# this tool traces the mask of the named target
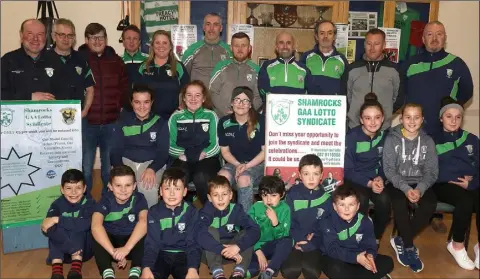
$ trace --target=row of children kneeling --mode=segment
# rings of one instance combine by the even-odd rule
[[[377,246],[371,220],[366,216],[358,212],[360,204],[356,191],[350,186],[339,187],[330,195],[320,186],[323,169],[322,159],[309,153],[300,160],[299,169],[303,183],[295,186],[285,195],[285,183],[276,176],[265,176],[259,186],[259,192],[262,200],[255,203],[246,214],[240,204],[232,203],[233,191],[229,182],[224,176],[218,176],[209,181],[208,200],[202,209],[198,210],[184,199],[187,193],[185,174],[180,168],[169,168],[163,173],[159,193],[162,199],[149,209],[143,194],[135,190],[135,173],[127,166],[118,166],[111,169],[109,191],[97,204],[84,194],[86,189],[81,172],[73,169],[65,172],[62,177],[61,196],[52,204],[42,225],[42,230],[49,238],[49,255],[47,261],[52,264],[52,279],[63,278],[63,262],[73,262],[67,278],[74,279],[82,278],[82,262],[94,257],[102,278],[116,278],[112,262],[119,268],[126,268],[128,258],[132,260],[128,279],[143,278],[199,278],[199,267],[203,257],[213,278],[227,278],[222,267],[226,259],[236,263],[230,278],[247,278],[259,275],[259,278],[271,278],[281,272],[285,278],[319,278],[322,271],[330,278],[389,278],[388,274],[393,268],[393,262],[390,257],[377,254]]]

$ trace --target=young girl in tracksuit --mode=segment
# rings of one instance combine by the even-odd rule
[[[475,256],[474,263],[468,256],[464,245],[465,233],[471,221],[472,210],[476,212],[477,232],[479,227],[479,138],[476,136],[460,128],[462,123],[464,110],[462,106],[450,97],[446,97],[442,101],[440,113],[440,120],[442,124],[443,130],[435,136],[437,154],[439,158],[439,176],[437,182],[433,187],[438,200],[455,206],[452,225],[453,233],[452,240],[447,245],[447,249],[461,267],[468,270],[479,269],[479,244],[477,243],[474,248]]]
[[[159,182],[169,157],[169,139],[168,120],[155,114],[151,110],[152,106],[155,102],[153,98],[153,90],[145,85],[135,84],[131,96],[131,103],[133,111],[123,111],[116,124],[113,133],[114,137],[113,146],[110,155],[110,159],[112,166],[116,166],[124,164],[130,166],[135,172],[138,190],[143,193],[150,207],[158,202],[158,196]],[[163,100],[157,100],[158,103]]]
[[[187,182],[193,181],[198,195],[203,205],[207,199],[208,181],[210,178],[214,177],[220,168],[220,161],[218,156],[220,149],[217,136],[217,128],[218,118],[213,110],[207,88],[201,81],[192,81],[185,86],[182,90],[180,96],[183,109],[174,113],[169,119],[170,145],[169,153],[173,160],[172,167],[178,167],[183,169],[187,174]]]
[[[344,170],[345,184],[349,185],[355,189],[358,194],[360,202],[360,211],[364,216],[368,216],[369,206],[369,199],[375,204],[375,213],[373,217],[375,236],[378,244],[385,229],[390,219],[391,211],[391,205],[389,197],[384,187],[385,181],[381,162],[384,143],[386,136],[386,132],[381,130],[382,125],[384,118],[384,112],[382,107],[374,93],[368,93],[365,97],[365,101],[360,110],[360,125],[350,130],[346,136],[346,142],[345,163]]]
[[[387,185],[387,190],[392,203],[395,224],[398,229],[398,236],[392,238],[390,242],[397,256],[399,263],[405,266],[409,266],[414,272],[420,272],[424,266],[418,255],[418,251],[413,242],[413,238],[427,225],[436,207],[436,198],[432,187],[438,176],[438,161],[433,140],[422,130],[423,114],[421,105],[409,103],[405,105],[402,111],[401,123],[392,129],[386,139],[383,150],[383,161],[384,173],[393,186]],[[413,210],[413,216],[410,220],[410,214]]]

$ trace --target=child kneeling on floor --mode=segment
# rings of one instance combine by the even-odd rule
[[[42,223],[41,228],[48,238],[49,248],[49,254],[47,259],[47,263],[52,264],[52,279],[63,279],[63,262],[71,262],[71,268],[67,276],[68,279],[82,279],[82,261],[88,261],[93,255],[92,251],[91,218],[95,202],[89,197],[85,195],[86,189],[84,174],[80,170],[74,169],[70,169],[63,174],[61,180],[61,196],[53,202],[49,209],[46,217]]]
[[[205,250],[206,261],[214,279],[222,279],[226,278],[223,270],[223,258],[235,260],[236,264],[230,279],[244,279],[251,260],[254,245],[260,237],[260,229],[256,223],[244,212],[243,208],[240,204],[230,203],[233,196],[232,188],[228,180],[223,176],[217,176],[208,182],[208,201],[200,211],[197,226],[196,242]]]
[[[377,245],[372,221],[368,217],[358,212],[360,205],[359,199],[355,190],[351,186],[343,185],[335,190],[332,197],[333,201],[334,212],[327,218],[320,221],[320,231],[323,233],[321,249],[325,255],[322,261],[323,265],[323,271],[329,279],[343,278],[390,278],[389,274],[393,269],[393,260],[388,256],[377,254]]]
[[[124,165],[113,167],[110,173],[110,180],[108,186],[110,191],[104,195],[98,204],[92,217],[92,232],[94,239],[94,252],[96,264],[103,279],[111,279],[116,278],[112,266],[112,260],[117,261],[117,267],[123,268],[127,265],[127,255],[132,261],[129,273],[129,279],[136,279],[140,278],[142,261],[144,250],[144,240],[147,230],[147,217],[148,209],[147,202],[143,194],[135,190],[136,186],[135,179],[135,174],[131,168]]]

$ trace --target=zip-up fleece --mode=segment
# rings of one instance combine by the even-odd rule
[[[291,219],[290,236],[297,242],[306,240],[308,234],[314,232],[314,228],[317,221],[321,219],[326,218],[331,214],[333,208],[330,194],[326,193],[320,185],[316,189],[312,190],[308,189],[303,183],[294,186],[287,192],[286,201],[291,210]]]
[[[372,139],[364,133],[361,125],[349,130],[346,136],[346,144],[344,170],[344,179],[366,187],[369,181],[378,176],[384,177],[381,162],[382,158],[382,154],[386,133],[385,131],[378,132]]]
[[[473,95],[473,83],[471,74],[467,65],[461,58],[449,53],[442,49],[441,51],[434,53],[425,52],[415,56],[406,61],[402,65],[401,72],[405,79],[406,84],[405,88],[406,102],[418,103],[422,106],[425,119],[424,124],[425,131],[430,135],[434,135],[441,132],[441,125],[438,116],[442,98],[449,96],[461,103],[466,103]]]
[[[439,163],[439,176],[437,181],[447,183],[450,181],[458,181],[458,177],[473,176],[473,180],[468,183],[468,190],[474,190],[479,188],[479,138],[476,136],[466,131],[460,129],[456,132],[451,133],[444,131],[436,137],[436,147]]]
[[[266,95],[271,93],[276,94],[307,94],[307,92],[314,92],[314,84],[312,76],[309,69],[303,64],[296,61],[294,56],[287,60],[280,58],[267,61],[263,63],[259,72],[258,83],[259,92],[263,102],[265,105],[266,99]]]
[[[383,131],[391,126],[393,112],[397,111],[402,106],[404,101],[402,84],[399,71],[396,64],[392,62],[386,57],[379,61],[368,61],[364,53],[363,59],[350,64],[345,71],[342,85],[344,93],[347,97],[349,108],[347,115],[348,119],[348,126],[352,128],[360,125],[359,115],[360,109],[364,102],[365,95],[371,92],[375,93],[384,110],[385,115],[385,119],[382,126]]]
[[[231,96],[234,88],[241,86],[245,86],[253,90],[254,99],[250,100],[255,109],[259,109],[262,105],[262,101],[258,91],[258,77],[259,67],[249,59],[240,63],[234,59],[229,59],[217,63],[212,73],[209,86],[210,94],[214,105],[214,109],[218,116],[222,117],[228,114],[228,112],[232,110],[231,105]]]
[[[217,229],[220,235],[220,240],[225,240],[232,239],[241,230],[245,230],[245,235],[235,244],[243,251],[253,246],[258,240],[260,236],[260,228],[244,211],[242,205],[232,203],[223,211],[217,210],[209,200],[200,211],[199,214],[200,217],[197,223],[195,241],[200,245],[202,249],[210,251],[220,255],[224,247],[221,243],[214,239],[212,235],[208,232],[209,227]]]
[[[85,196],[78,203],[72,204],[62,195],[52,203],[47,213],[46,217],[59,217],[59,222],[55,225],[48,229],[46,235],[58,248],[66,253],[71,254],[82,249],[84,253],[84,258],[91,257],[92,251],[91,218],[95,204],[95,201]]]
[[[202,40],[191,45],[184,53],[182,60],[192,80],[200,80],[208,87],[210,81],[210,77],[215,65],[221,61],[229,59],[232,57],[232,53],[228,44],[220,40],[217,44],[209,44]]]
[[[195,207],[188,203],[184,202],[173,210],[166,207],[165,202],[162,200],[150,208],[148,214],[148,222],[147,235],[145,241],[145,248],[143,262],[143,268],[147,267],[154,268],[158,255],[160,251],[179,252],[184,252],[187,256],[187,267],[196,269],[200,266],[201,252],[200,248],[196,243],[194,237],[195,231],[195,227],[198,217],[198,212]]]
[[[418,135],[415,139],[411,140],[404,137],[401,130],[404,127],[400,124],[393,128],[386,138],[383,151],[383,166],[386,177],[394,186],[405,193],[412,189],[411,185],[416,184],[416,189],[420,191],[421,195],[436,182],[438,175],[438,160],[435,148],[435,144],[430,136],[428,136],[421,128]]]
[[[131,235],[138,221],[139,213],[144,210],[148,210],[147,202],[143,194],[135,190],[129,200],[124,204],[118,204],[112,192],[110,191],[103,195],[101,200],[96,206],[95,211],[105,216],[103,224],[107,232],[114,235],[119,235],[126,236]]]
[[[152,160],[154,161],[147,167],[152,169],[156,172],[162,168],[166,164],[169,157],[169,133],[167,121],[159,116],[150,113],[149,117],[145,120],[139,120],[136,116],[134,112],[123,111],[120,116],[114,128],[113,135],[114,140],[112,149],[110,153],[110,158],[112,166],[123,165],[122,156],[135,162],[140,163]]]
[[[330,217],[319,222],[321,231],[323,235],[323,244],[320,249],[325,254],[332,258],[353,264],[357,264],[357,255],[364,251],[376,257],[377,253],[377,246],[372,222],[368,217],[358,212],[350,222],[344,220],[335,212],[330,215]]]
[[[165,65],[160,66],[153,63],[149,65],[148,72],[144,62],[138,69],[139,75],[139,83],[145,84],[154,90],[154,101],[151,111],[167,120],[178,108],[179,104],[179,96],[181,89],[191,80],[182,63],[175,61],[176,65],[176,74],[174,77],[171,68],[171,61],[169,60]]]
[[[341,78],[344,72],[348,62],[344,55],[338,52],[334,46],[333,52],[329,56],[325,56],[319,49],[318,44],[316,44],[313,49],[304,53],[300,59],[300,62],[306,65],[311,72],[314,86],[312,90],[309,94],[330,95],[337,95],[342,94],[341,89]]]
[[[278,219],[278,223],[277,226],[272,226],[271,220],[267,217],[266,212],[267,208],[263,202],[263,201],[259,201],[253,204],[248,213],[251,218],[259,225],[261,231],[260,238],[254,246],[254,251],[261,249],[264,244],[273,240],[284,238],[289,236],[290,227],[291,221],[291,214],[289,206],[287,205],[285,201],[281,201],[276,207],[272,207],[276,214]]]
[[[138,71],[141,64],[148,58],[148,54],[144,53],[139,50],[135,52],[133,56],[131,55],[125,50],[122,57],[121,57],[123,61],[126,66],[127,74],[128,72],[129,81],[130,85],[131,85],[139,79],[139,73]]]
[[[198,159],[202,151],[206,153],[206,158],[214,157],[219,153],[220,149],[218,143],[217,130],[218,116],[211,110],[201,107],[194,114],[187,109],[177,111],[169,118],[170,144],[169,152],[172,157],[177,158],[184,153],[187,158],[187,161],[192,162],[198,161]]]

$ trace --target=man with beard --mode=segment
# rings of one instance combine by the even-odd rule
[[[425,121],[423,127],[427,133],[433,136],[441,131],[441,126],[438,115],[442,98],[449,96],[463,105],[473,97],[473,83],[471,74],[467,65],[462,59],[445,51],[444,49],[447,37],[444,25],[438,21],[432,21],[425,26],[422,39],[425,46],[426,51],[411,58],[402,65],[401,72],[406,82],[405,87],[406,103],[417,103],[422,106]]]
[[[306,94],[310,92],[315,92],[314,85],[310,71],[304,64],[295,61],[294,49],[295,41],[293,37],[290,33],[283,31],[276,36],[276,46],[275,51],[277,55],[276,59],[269,60],[263,63],[259,73],[258,82],[258,86],[262,100],[265,105],[267,95],[271,93],[278,94]]]
[[[315,24],[314,31],[314,38],[316,43],[313,49],[304,53],[299,61],[304,64],[305,64],[312,74],[314,82],[314,91],[308,94],[331,95],[341,94],[340,87],[340,81],[348,62],[344,55],[338,52],[335,47],[335,43],[337,32],[335,24],[329,20],[321,20]]]
[[[364,44],[365,52],[362,58],[347,66],[346,70],[344,74],[342,88],[343,94],[347,96],[347,100],[349,107],[347,115],[348,121],[348,126],[350,129],[360,125],[360,109],[364,102],[365,97],[369,92],[374,92],[383,108],[385,114],[385,118],[382,127],[382,131],[390,128],[392,120],[392,114],[400,108],[403,104],[403,96],[400,79],[400,74],[395,63],[391,62],[384,54],[385,44],[385,32],[379,29],[375,28],[368,31],[366,35]]]
[[[1,59],[1,100],[30,100],[37,101],[61,99],[65,99],[67,94],[62,82],[63,78],[62,70],[63,66],[61,60],[54,54],[45,50],[46,38],[46,29],[42,22],[36,19],[28,19],[21,24],[20,33],[21,47],[18,49],[5,54]]]
[[[222,19],[217,13],[210,13],[205,16],[203,25],[204,39],[193,44],[186,50],[183,56],[182,61],[188,72],[192,81],[195,80],[200,80],[208,87],[210,80],[210,76],[216,64],[221,61],[229,59],[232,55],[228,44],[220,40],[220,34],[222,31]]]
[[[258,90],[257,84],[259,67],[249,58],[251,51],[250,39],[248,35],[243,32],[239,32],[232,36],[231,47],[233,54],[233,59],[229,59],[218,63],[212,73],[209,88],[215,111],[220,118],[231,112],[231,94],[234,88],[244,86],[252,89],[254,96],[252,102],[255,109],[260,109],[262,102]]]

